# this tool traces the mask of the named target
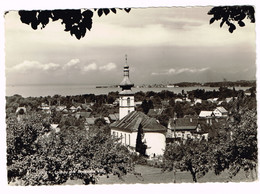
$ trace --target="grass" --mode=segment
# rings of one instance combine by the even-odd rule
[[[140,165],[136,165],[135,170],[137,173],[141,173],[141,176],[138,175],[128,174],[121,178],[121,179],[114,175],[109,176],[109,179],[105,176],[100,177],[98,184],[135,184],[137,183],[142,184],[146,184],[150,183],[154,184],[165,183],[173,183],[173,172],[162,172],[160,168],[155,168],[150,166]],[[210,172],[208,173],[203,177],[199,179],[198,180],[199,183],[214,182],[250,182],[254,180],[252,179],[250,175],[249,178],[246,177],[244,172],[240,171],[233,179],[229,179],[228,173],[224,172],[218,176],[213,173],[215,172]],[[176,174],[176,183],[193,183],[192,177],[190,173],[188,172],[183,172],[177,171]],[[81,180],[71,180],[67,181],[66,185],[71,185],[82,184]]]

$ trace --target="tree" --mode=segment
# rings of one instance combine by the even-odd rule
[[[177,142],[173,142],[173,143],[166,145],[166,148],[164,153],[163,162],[163,171],[174,171],[174,173],[173,182],[176,183],[176,172],[178,167],[179,169],[178,165],[184,156],[184,153],[180,146],[181,145]]]
[[[178,169],[182,171],[188,171],[191,173],[193,181],[197,182],[199,178],[203,177],[210,170],[211,166],[210,167],[211,161],[211,154],[210,147],[207,141],[205,140],[197,140],[187,139],[186,141],[176,142],[169,144],[166,148],[164,155],[164,170],[168,170],[170,171]]]
[[[149,110],[153,108],[153,103],[150,99],[149,101],[145,100],[144,100],[141,105],[142,110],[146,115],[149,111]]]
[[[65,24],[65,28],[64,31],[69,32],[70,32],[71,35],[75,35],[76,38],[79,39],[84,37],[87,31],[90,31],[92,27],[92,19],[94,12],[88,9],[79,9],[71,10],[67,9],[69,10],[52,10],[54,11],[46,10],[39,10],[27,11],[23,10],[19,11],[20,18],[21,22],[27,24],[27,25],[31,25],[32,29],[37,30],[38,26],[42,29],[51,21],[49,20],[56,21],[61,20],[61,24]],[[114,8],[109,9],[107,8],[102,8],[98,9],[94,9],[95,12],[96,10],[99,17],[101,17],[104,13],[104,15],[108,15],[111,11],[112,12],[116,14],[117,10]],[[131,9],[129,8],[124,8],[124,12],[125,10],[128,14],[129,13]],[[122,8],[118,9],[122,10]]]
[[[228,29],[230,33],[234,33],[233,32],[236,28],[235,22],[236,23],[241,27],[244,27],[245,25],[246,24],[242,21],[246,18],[249,19],[251,23],[255,23],[255,19],[254,12],[255,14],[254,7],[252,6],[220,6],[218,7],[213,7],[208,13],[208,15],[213,15],[213,16],[210,20],[210,24],[214,23],[216,21],[221,20],[220,25],[220,27],[222,27],[224,23],[229,27]]]
[[[115,140],[101,128],[95,129],[88,131],[75,127],[61,128],[60,132],[57,133],[53,130],[47,133],[42,130],[41,118],[29,117],[27,123],[17,123],[16,119],[9,118],[7,125],[7,153],[8,181],[22,180],[22,185],[48,185],[61,184],[65,182],[69,179],[81,179],[84,184],[98,183],[98,176],[114,174],[120,177],[133,170],[132,160],[129,151],[123,146]]]
[[[233,116],[233,121],[229,121],[226,127],[230,138],[226,139],[225,135],[224,135],[218,139],[217,143],[215,143],[214,154],[215,160],[214,158],[215,163],[213,165],[215,172],[217,175],[224,171],[224,170],[228,170],[230,177],[231,178],[235,176],[241,169],[245,172],[247,176],[251,172],[252,178],[254,181],[253,173],[254,171],[256,175],[257,160],[258,162],[257,155],[258,152],[257,147],[257,127],[256,110],[254,109],[251,110],[247,108],[243,108],[236,112]]]
[[[103,118],[97,118],[94,122],[95,125],[99,127],[101,127],[107,124],[105,119]]]
[[[143,141],[143,136],[144,136],[143,132],[143,128],[141,124],[140,124],[138,128],[138,130],[136,142],[136,152],[140,153],[141,156],[146,156],[146,152],[147,146]]]

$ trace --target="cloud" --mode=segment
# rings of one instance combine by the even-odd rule
[[[82,70],[85,72],[96,70],[97,70],[97,66],[96,63],[92,63],[88,65],[83,67]]]
[[[205,67],[207,68],[202,68],[198,69],[194,68],[186,68],[176,69],[172,68],[163,72],[152,72],[151,75],[176,75],[187,72],[190,73],[196,73],[203,72],[209,69],[209,67]]]
[[[16,72],[25,73],[30,72],[36,70],[46,71],[51,70],[55,70],[59,68],[60,66],[60,64],[53,63],[49,63],[43,64],[37,61],[27,61],[27,60],[23,62],[10,68],[7,68],[7,71],[12,72]]]
[[[79,59],[71,59],[69,62],[64,65],[64,67],[71,67],[76,65],[81,62],[80,61]]]
[[[111,71],[112,70],[116,68],[116,64],[112,63],[108,63],[107,65],[101,66],[100,65],[99,70]]]

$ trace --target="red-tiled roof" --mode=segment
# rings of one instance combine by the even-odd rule
[[[111,124],[110,127],[112,128],[131,132],[138,131],[138,128],[140,124],[142,125],[144,133],[145,132],[161,132],[163,133],[167,131],[167,130],[165,127],[158,123],[156,119],[155,118],[151,118],[143,113],[138,111],[133,111],[127,115],[122,119]]]

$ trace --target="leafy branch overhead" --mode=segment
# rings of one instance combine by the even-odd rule
[[[236,28],[237,23],[240,27],[244,27],[245,25],[246,24],[242,21],[246,18],[249,19],[251,23],[255,23],[255,19],[254,12],[255,14],[254,7],[252,6],[222,6],[218,7],[213,7],[208,13],[208,15],[213,15],[209,22],[211,24],[215,22],[216,21],[221,20],[220,25],[221,28],[225,23],[229,28],[228,29],[230,33],[234,33],[233,32]]]
[[[69,32],[73,36],[74,34],[77,39],[80,39],[84,37],[88,29],[88,31],[90,31],[92,27],[92,23],[93,11],[89,10],[90,9],[84,10],[79,9],[77,10],[52,10],[54,11],[46,10],[39,10],[27,11],[23,10],[19,11],[20,19],[23,23],[30,25],[35,31],[39,26],[42,30],[50,21],[56,21],[61,20],[61,24],[65,24],[65,28],[64,31]],[[107,8],[103,8],[105,9],[99,8],[101,9],[94,9],[95,12],[96,10],[99,17],[103,15],[107,15],[112,12],[116,14],[117,10],[114,8],[109,9]],[[129,8],[119,8],[119,10],[123,10],[129,13],[131,9]]]
[[[77,39],[80,39],[84,37],[87,31],[90,31],[92,27],[92,19],[94,12],[97,12],[98,16],[107,15],[112,12],[115,14],[117,13],[117,9],[113,8],[102,8],[98,9],[94,9],[94,11],[88,9],[68,10],[39,10],[27,11],[23,10],[19,11],[20,19],[23,23],[30,25],[35,31],[39,26],[42,30],[51,20],[56,21],[61,20],[61,23],[65,25],[64,31],[70,32],[73,37],[74,34]],[[255,23],[255,19],[254,15],[255,11],[253,6],[223,6],[219,7],[213,7],[208,13],[208,15],[213,15],[209,23],[211,24],[221,19],[220,26],[221,28],[225,22],[228,27],[231,34],[236,28],[235,22],[241,27],[245,27],[244,19],[247,18],[252,22],[250,23]],[[123,10],[128,13],[130,12],[131,8],[119,8],[119,10]]]

